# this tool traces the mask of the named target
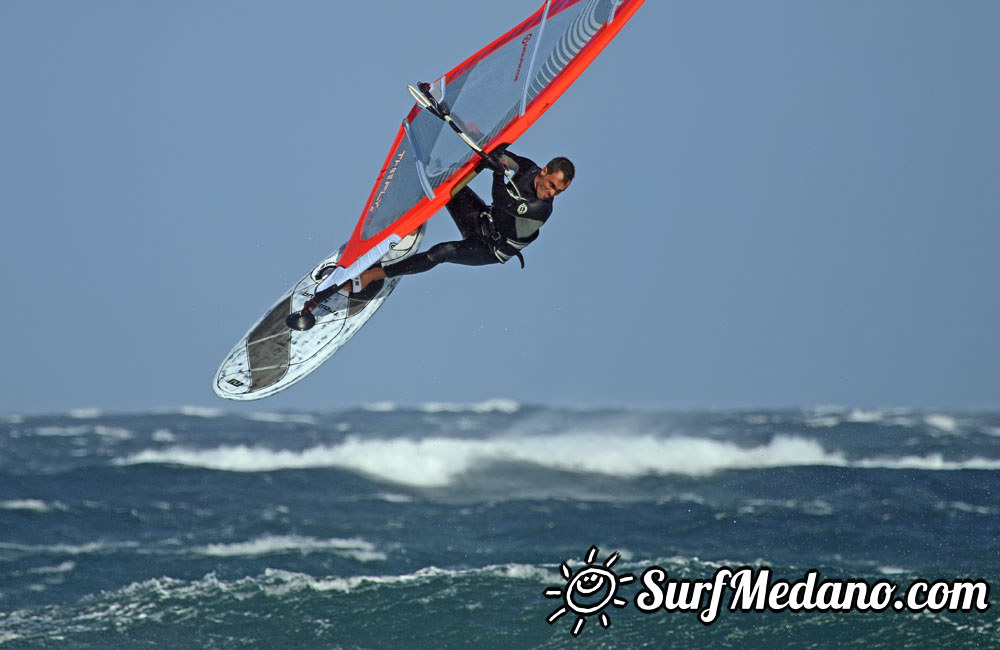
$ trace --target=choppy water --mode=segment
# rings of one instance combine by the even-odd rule
[[[720,565],[766,567],[792,581],[814,567],[825,577],[887,579],[905,586],[916,579],[976,579],[997,582],[1000,553],[1000,413],[927,413],[902,409],[867,412],[832,407],[791,411],[661,412],[617,409],[571,410],[493,401],[475,405],[373,406],[338,412],[240,414],[201,409],[135,414],[85,412],[0,418],[0,647],[215,647],[392,648],[763,647],[1000,647],[1000,618],[995,607],[977,613],[725,613],[709,627],[688,612],[642,614],[631,602],[639,584],[621,586],[625,608],[608,607],[609,629],[590,617],[578,637],[572,635],[573,614],[545,622],[560,603],[543,595],[546,589],[568,585],[559,564],[580,569],[595,544],[601,561],[618,551],[617,571],[637,574],[655,563],[679,578],[708,579]]]

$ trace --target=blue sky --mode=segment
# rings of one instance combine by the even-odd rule
[[[562,154],[574,159],[579,175],[526,257],[527,266],[443,267],[405,280],[366,328],[319,371],[279,396],[241,406],[213,395],[211,377],[231,346],[285,289],[346,238],[361,210],[401,119],[412,104],[405,84],[435,78],[531,13],[541,2],[474,3],[445,0],[410,3],[253,2],[0,2],[0,179],[3,375],[0,381],[0,413],[35,413],[93,407],[116,412],[192,405],[252,410],[335,409],[367,402],[470,402],[499,397],[537,403],[685,408],[773,407],[823,405],[1000,408],[1000,173],[999,4],[989,1],[650,1],[562,99],[519,142],[515,151],[541,161]],[[443,211],[430,222],[429,242],[453,238],[454,228]]]

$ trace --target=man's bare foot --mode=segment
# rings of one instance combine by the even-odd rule
[[[387,276],[382,268],[373,268],[365,271],[360,275],[359,280],[361,285],[360,290],[364,290],[372,282],[385,279]],[[353,282],[349,287],[353,290]]]

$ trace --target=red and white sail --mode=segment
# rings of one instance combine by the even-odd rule
[[[531,16],[432,83],[432,94],[451,108],[452,116],[481,148],[488,153],[503,142],[513,142],[552,105],[615,36],[636,11],[644,0],[549,0]],[[374,264],[400,240],[423,224],[450,200],[452,191],[470,175],[480,158],[441,120],[415,105],[403,121],[358,222],[335,270],[316,290],[346,282]]]

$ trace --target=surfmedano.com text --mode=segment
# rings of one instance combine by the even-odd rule
[[[989,607],[989,584],[984,581],[936,581],[916,580],[901,593],[897,593],[899,585],[883,578],[872,583],[862,580],[821,579],[818,569],[808,570],[802,579],[791,582],[781,579],[773,580],[769,567],[732,569],[728,567],[718,569],[711,580],[672,580],[664,568],[652,565],[640,575],[641,589],[634,598],[635,606],[644,613],[682,611],[697,612],[698,618],[704,625],[710,625],[719,617],[727,590],[731,594],[728,603],[728,611],[794,611],[815,612],[838,611],[865,611],[880,612],[888,610],[917,612],[968,611],[985,612]]]

